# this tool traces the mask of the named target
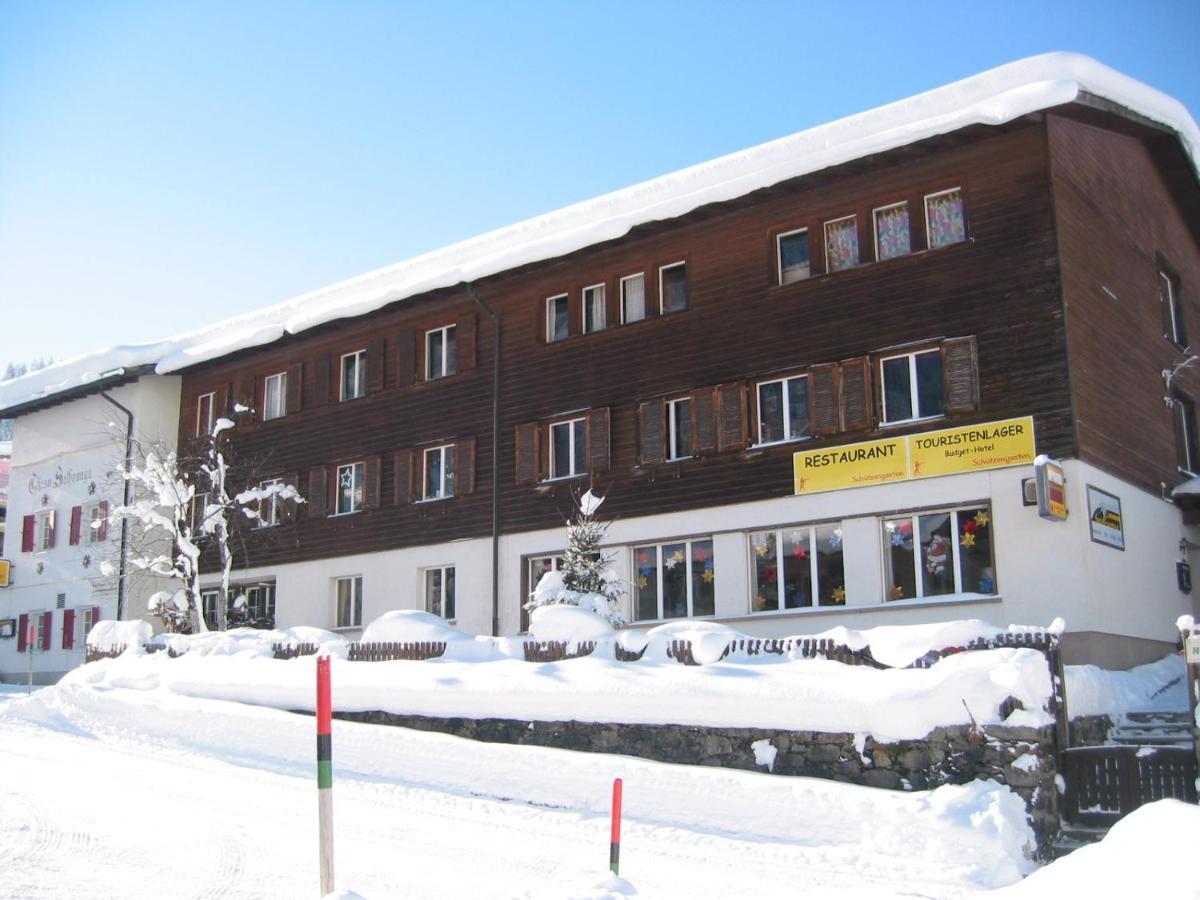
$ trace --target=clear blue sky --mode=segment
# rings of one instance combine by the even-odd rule
[[[412,4],[397,2],[149,2],[0,0],[0,362],[68,356],[114,344],[154,340],[271,303],[545,211],[916,93],[1019,58],[1051,50],[1081,51],[1175,96],[1200,117],[1200,2],[1119,2],[729,3],[513,3]]]

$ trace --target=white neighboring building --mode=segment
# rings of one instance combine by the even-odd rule
[[[152,577],[126,578],[120,588],[121,556],[125,543],[120,525],[95,524],[110,510],[123,502],[123,484],[116,472],[126,452],[124,438],[129,428],[140,441],[160,441],[174,447],[178,414],[179,380],[136,369],[116,371],[72,390],[13,408],[19,419],[14,433],[8,513],[10,528],[5,554],[12,565],[12,584],[0,594],[0,682],[25,681],[31,664],[35,683],[51,683],[83,661],[85,637],[92,623],[101,618],[136,618],[144,612],[149,594],[160,587]],[[113,576],[101,575],[101,563],[107,560],[115,567]]]

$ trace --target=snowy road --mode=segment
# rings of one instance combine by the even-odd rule
[[[1002,850],[1008,820],[995,807],[1012,795],[967,788],[913,795],[760,774],[662,765],[621,757],[480,744],[444,736],[335,722],[334,743],[337,884],[371,898],[598,898],[607,863],[609,793],[613,776],[624,777],[627,802],[621,871],[644,897],[951,897],[1018,878],[1014,862]],[[147,691],[58,687],[33,695],[0,694],[0,772],[0,897],[289,897],[318,895],[313,719],[288,713]]]

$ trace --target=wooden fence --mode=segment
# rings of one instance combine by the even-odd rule
[[[1062,755],[1061,771],[1066,781],[1063,820],[1081,825],[1107,827],[1145,803],[1172,797],[1193,803],[1197,801],[1196,781],[1197,763],[1192,748],[1183,747],[1099,746],[1067,749]]]

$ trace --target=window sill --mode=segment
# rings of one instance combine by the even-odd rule
[[[937,415],[878,423],[877,427],[881,430],[933,422],[946,419],[946,415],[943,413]]]
[[[580,473],[543,479],[539,484],[550,485],[565,482],[586,477],[587,473],[586,472]]]
[[[846,613],[851,614],[871,613],[893,608],[902,608],[906,609],[945,606],[970,605],[1001,602],[1004,598],[999,594],[963,594],[944,595],[936,598],[911,598],[904,600],[891,600],[870,604],[850,604],[838,606],[825,606],[793,608],[784,610],[770,610],[720,618],[721,622],[753,621],[767,619],[783,619],[799,616],[823,616]]]
[[[455,495],[449,494],[444,496],[419,498],[413,502],[418,505],[429,504],[434,504],[454,499]]]
[[[747,447],[748,451],[764,450],[794,444],[799,444],[813,440],[813,435],[807,435],[805,436],[797,437],[767,442],[752,444]]]
[[[343,518],[359,514],[363,511],[360,509],[356,509],[345,512],[329,514],[326,518]]]

